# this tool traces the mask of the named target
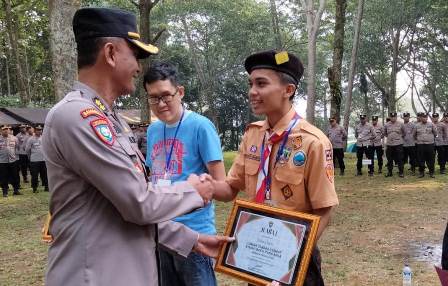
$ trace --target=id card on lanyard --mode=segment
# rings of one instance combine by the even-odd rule
[[[167,153],[166,146],[166,124],[164,124],[164,140],[163,142],[165,154],[165,168],[163,178],[158,179],[156,185],[159,186],[169,186],[172,184],[170,170],[170,164],[174,148],[175,143],[177,136],[179,130],[184,116],[185,110],[183,109],[181,117],[177,126],[175,132],[174,136],[172,140],[169,153]]]

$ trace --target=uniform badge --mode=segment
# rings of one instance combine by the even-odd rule
[[[257,146],[253,145],[250,147],[250,152],[255,153],[257,150]]]
[[[301,148],[302,146],[302,136],[297,136],[292,139],[292,145],[295,151],[296,150],[297,150]]]
[[[107,120],[105,119],[99,118],[101,119],[96,119],[90,122],[90,124],[98,138],[105,143],[110,146],[112,146],[115,140],[114,134],[112,133],[111,129]]]
[[[326,174],[327,177],[330,182],[333,183],[334,179],[334,167],[332,163],[328,163],[325,168]]]
[[[333,159],[333,153],[331,149],[326,149],[325,152],[326,161],[332,161]]]
[[[134,165],[136,169],[139,173],[143,173],[144,171],[142,165],[137,162],[135,162]]]
[[[284,148],[282,153],[279,159],[279,163],[281,164],[285,164],[289,159],[291,155],[292,151],[292,149],[290,148]]]
[[[287,185],[286,185],[282,188],[281,189],[282,193],[285,199],[286,200],[287,200],[294,195],[293,194],[293,193],[291,188]]]
[[[106,107],[105,106],[101,101],[99,98],[95,97],[93,100],[96,106],[98,106],[99,109],[103,111],[106,111]]]
[[[302,151],[296,152],[293,158],[293,161],[294,165],[299,167],[304,166],[304,165],[306,161],[306,156],[304,152]]]
[[[94,108],[89,108],[82,110],[80,113],[81,115],[84,119],[89,117],[92,116],[104,117],[102,113],[101,113],[97,110]]]

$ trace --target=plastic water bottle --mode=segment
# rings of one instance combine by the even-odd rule
[[[405,265],[402,272],[403,282],[403,286],[411,286],[412,284],[412,271],[408,264],[405,264]]]

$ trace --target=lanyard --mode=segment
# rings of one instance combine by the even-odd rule
[[[174,137],[172,140],[172,141],[169,154],[167,154],[166,149],[166,124],[164,124],[164,147],[166,159],[165,174],[168,173],[170,163],[174,147],[175,141],[183,119],[185,110],[183,109],[181,117],[179,122],[176,128],[175,132]]]

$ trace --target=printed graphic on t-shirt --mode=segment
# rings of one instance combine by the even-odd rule
[[[170,177],[177,176],[182,174],[182,161],[184,153],[184,144],[180,140],[176,139],[167,139],[164,147],[164,142],[162,139],[153,145],[153,149],[151,153],[152,169],[152,176],[158,179],[164,177],[166,165],[166,161],[169,156],[170,151],[173,145],[173,150],[168,167],[167,173]]]

